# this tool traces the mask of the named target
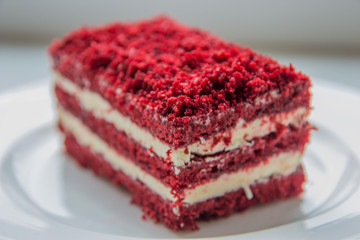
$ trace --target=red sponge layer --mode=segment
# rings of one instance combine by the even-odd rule
[[[132,202],[141,206],[144,213],[155,221],[164,223],[168,227],[175,230],[186,229],[194,230],[198,228],[195,220],[207,220],[219,217],[227,216],[235,212],[241,211],[256,204],[264,203],[279,199],[283,199],[299,195],[303,191],[302,186],[305,179],[302,167],[298,167],[297,171],[287,176],[273,176],[267,182],[254,184],[250,186],[253,196],[252,200],[247,199],[242,189],[240,190],[228,193],[223,196],[211,199],[191,205],[179,205],[179,216],[174,213],[172,203],[153,192],[142,183],[127,176],[120,170],[116,171],[99,155],[93,154],[88,147],[80,146],[72,135],[66,134],[65,143],[66,150],[81,166],[90,168],[96,174],[109,179],[115,184],[124,186],[132,195]]]

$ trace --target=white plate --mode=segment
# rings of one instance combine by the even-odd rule
[[[291,238],[332,239],[360,237],[360,189],[360,163],[359,159],[360,113],[356,108],[360,105],[360,94],[340,86],[330,85],[315,79],[313,90],[313,100],[314,110],[310,120],[319,128],[313,134],[304,158],[307,181],[304,193],[301,197],[256,207],[230,217],[207,222],[200,222],[200,231],[179,233],[168,230],[161,224],[155,224],[150,220],[142,221],[140,208],[129,204],[130,196],[123,189],[114,187],[105,180],[100,180],[90,172],[77,166],[62,153],[61,139],[56,131],[52,103],[49,86],[39,86],[19,92],[11,92],[0,96],[0,239],[72,239],[183,238],[199,238],[214,237],[218,239],[232,239]]]

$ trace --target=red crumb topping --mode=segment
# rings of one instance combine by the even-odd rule
[[[309,106],[309,89],[310,83],[308,77],[295,71],[292,66],[282,66],[270,58],[256,53],[248,48],[227,42],[202,30],[182,25],[164,16],[145,21],[130,23],[115,23],[107,26],[91,28],[84,27],[71,33],[60,40],[55,40],[49,49],[56,70],[82,87],[88,88],[99,93],[121,112],[127,115],[133,112],[141,113],[141,119],[152,118],[164,125],[170,121],[173,125],[161,133],[153,122],[137,120],[139,114],[130,117],[141,126],[147,128],[161,139],[176,146],[185,145],[193,141],[192,137],[182,138],[187,129],[172,132],[172,129],[193,123],[193,136],[198,140],[201,135],[205,138],[217,131],[231,127],[239,116],[245,119],[252,119],[265,112],[262,108],[270,105],[257,103],[256,98],[263,97],[273,89],[283,97],[276,99],[269,112],[281,111],[300,105]],[[208,130],[197,130],[203,128],[205,116],[222,115],[234,115],[222,126],[216,126]],[[209,121],[217,121],[223,117],[216,118]]]

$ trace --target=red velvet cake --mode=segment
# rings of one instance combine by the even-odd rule
[[[226,216],[254,205],[299,195],[303,190],[304,176],[301,159],[311,128],[307,121],[310,108],[310,79],[290,66],[282,66],[270,58],[256,53],[248,48],[227,42],[202,30],[185,26],[165,17],[158,17],[151,20],[131,23],[115,23],[107,26],[90,28],[83,27],[52,43],[49,49],[54,71],[55,91],[58,102],[58,124],[65,137],[64,143],[67,153],[82,166],[92,169],[96,174],[108,178],[115,184],[123,186],[132,194],[132,201],[141,206],[145,214],[172,229],[197,229],[197,220]]]

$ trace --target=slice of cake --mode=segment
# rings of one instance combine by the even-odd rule
[[[58,124],[65,137],[64,143],[67,153],[81,165],[90,168],[97,174],[110,179],[114,184],[124,186],[132,195],[132,202],[141,206],[145,214],[173,229],[197,229],[196,220],[225,216],[257,204],[299,195],[303,190],[304,176],[301,159],[311,128],[307,121],[310,108],[309,77],[295,71],[292,66],[282,66],[270,58],[256,53],[249,49],[227,42],[201,30],[181,25],[165,17],[158,17],[147,21],[128,23],[116,23],[101,27],[79,29],[59,40],[55,40],[49,48],[54,71],[55,91],[58,101]]]

